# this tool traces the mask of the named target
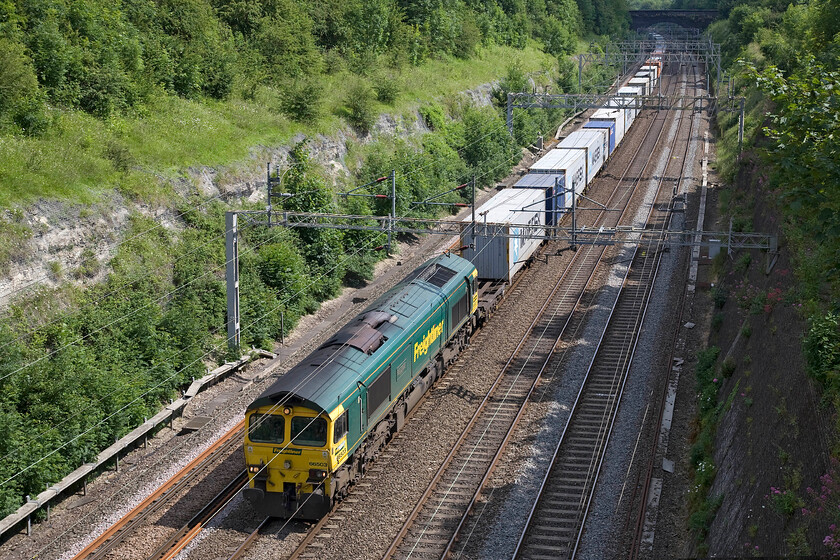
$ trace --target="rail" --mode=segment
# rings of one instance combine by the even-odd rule
[[[0,537],[26,521],[27,535],[31,534],[31,516],[43,507],[47,506],[47,518],[49,518],[49,507],[51,502],[71,490],[77,488],[77,484],[81,482],[86,486],[86,478],[114,460],[118,470],[120,454],[133,448],[140,440],[144,440],[161,425],[172,421],[199,392],[220,381],[256,357],[274,357],[274,354],[264,350],[257,349],[235,361],[227,363],[209,372],[203,377],[193,381],[182,397],[165,406],[160,412],[118,440],[99,454],[95,462],[86,463],[69,474],[56,484],[49,487],[31,500],[27,495],[27,502],[14,513],[0,520]]]

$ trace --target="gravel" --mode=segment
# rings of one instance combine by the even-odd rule
[[[510,557],[558,439],[565,425],[585,371],[591,361],[594,347],[588,341],[597,340],[603,330],[609,310],[613,304],[631,252],[625,247],[613,255],[611,262],[617,262],[588,315],[588,322],[578,343],[563,358],[561,376],[555,381],[547,380],[546,387],[554,396],[546,401],[533,404],[520,425],[489,485],[487,493],[476,508],[474,516],[480,518],[469,535],[462,537],[458,551],[462,557],[477,558]],[[651,375],[650,368],[644,367],[657,352],[656,342],[658,332],[648,326],[644,331],[631,376],[612,440],[622,444],[610,443],[582,547],[582,558],[603,558],[626,553],[626,549],[608,547],[608,543],[615,543],[617,531],[615,513],[616,502],[621,494],[629,461],[638,435],[638,427],[650,394],[646,384],[637,380],[641,373]],[[659,318],[668,319],[667,299],[654,294],[656,307],[648,311],[647,324],[659,324]],[[678,265],[679,250],[667,254],[658,286],[667,286],[670,274]],[[653,199],[656,180],[652,179],[643,205],[637,209],[634,221],[638,226],[644,221]],[[651,177],[658,178],[663,173],[670,154],[663,153]],[[676,133],[675,123],[667,133],[666,143],[671,141]],[[696,154],[693,149],[688,157],[692,162]]]
[[[660,413],[657,406],[670,365],[664,361],[668,359],[668,348],[662,344],[669,341],[678,326],[672,302],[677,300],[685,285],[687,249],[673,249],[663,256],[640,338],[635,353],[629,379],[606,455],[579,555],[581,559],[613,557],[627,551],[631,534],[625,534],[623,540],[615,537],[622,530],[632,532],[636,511],[630,499],[635,487],[639,469],[644,469],[651,450],[652,440],[659,435],[652,432]],[[708,128],[708,123],[696,118],[692,124],[690,143],[685,158],[689,162],[697,162],[702,128]],[[695,163],[685,173],[678,192],[685,193],[699,184],[699,166]],[[673,229],[682,229],[685,223],[685,214],[675,213],[669,226]]]
[[[535,301],[551,287],[571,255],[567,253],[532,266],[520,298],[510,296],[490,323],[413,414],[403,431],[392,441],[319,537],[320,558],[380,558],[452,445],[536,312],[526,301]],[[38,527],[32,538],[16,536],[0,549],[5,558],[55,557],[68,558],[124,514],[241,419],[243,409],[273,378],[258,379],[262,362],[247,371],[257,382],[227,381],[193,399],[183,419],[150,441],[149,448],[129,454],[120,473],[105,473],[89,486],[89,495],[96,500],[71,509],[77,500],[71,497],[54,509],[51,521]],[[466,543],[469,551],[480,544],[477,557],[494,558],[513,550],[511,541],[500,537],[514,533],[510,519],[525,520],[522,511],[543,471],[559,431],[568,419],[570,407],[593,352],[591,341],[598,337],[617,293],[629,253],[626,248],[613,252],[615,264],[607,284],[592,307],[582,340],[566,355],[566,371],[550,387],[555,400],[536,404],[520,425],[505,462],[496,471],[492,490],[487,497],[493,504]],[[288,344],[299,343],[298,359],[362,306],[349,304],[352,297],[376,298],[427,256],[439,250],[440,239],[427,239],[425,243],[404,248],[403,267],[393,267],[362,293],[347,289],[341,300],[325,305],[315,318],[304,320]],[[216,558],[230,553],[260,521],[242,497],[236,497],[180,558]],[[304,536],[306,523],[274,521],[247,555],[253,559],[287,557]],[[584,547],[595,558],[604,550],[589,542],[608,540],[610,510],[603,483],[595,498],[594,525],[588,531]],[[640,386],[632,388],[633,404],[621,407],[615,440],[634,442],[632,427],[648,394]],[[628,451],[610,446],[602,480],[623,480]],[[176,529],[175,514],[163,515],[158,526],[144,535],[121,558],[141,557],[139,552],[154,533],[161,535]],[[182,423],[209,410],[214,420],[193,435],[176,437]],[[656,355],[655,344],[640,341],[640,352]],[[657,316],[668,313],[662,303],[653,313]],[[296,362],[288,356],[278,372]],[[329,324],[312,336],[319,322]],[[649,363],[638,354],[636,364]],[[394,258],[380,268],[395,264]],[[637,217],[647,211],[639,207]]]

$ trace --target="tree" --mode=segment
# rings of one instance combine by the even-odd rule
[[[301,249],[311,269],[312,293],[319,302],[335,295],[340,287],[341,280],[344,275],[344,254],[341,230],[329,228],[300,228],[297,233],[301,241]],[[298,212],[330,212],[334,210],[333,196],[323,179],[317,176],[312,168],[306,148],[306,139],[296,145],[290,153],[290,168],[284,180],[285,190],[293,195],[284,202],[286,210]]]
[[[836,92],[840,90],[840,72],[829,70],[812,56],[806,56],[797,72],[787,75],[772,65],[760,73],[753,67],[748,67],[748,73],[755,81],[756,85],[770,97],[777,107],[770,117],[771,123],[763,132],[774,141],[767,153],[767,161],[774,173],[773,181],[781,190],[783,203],[820,244],[833,248],[836,257],[834,266],[828,267],[827,274],[836,276],[840,259],[840,190],[836,189],[840,181],[840,148],[837,141],[840,136],[840,99]]]
[[[42,96],[31,60],[26,55],[22,44],[0,36],[0,125],[4,121],[8,121],[16,125],[24,132],[28,134],[37,134],[46,128],[47,122],[44,113]]]

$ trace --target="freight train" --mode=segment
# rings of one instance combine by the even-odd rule
[[[504,189],[475,211],[482,217],[482,226],[474,229],[464,222],[461,235],[462,256],[446,253],[431,259],[378,299],[261,394],[246,410],[245,460],[250,482],[243,493],[258,512],[268,516],[315,520],[325,515],[349,490],[383,446],[402,428],[405,418],[466,345],[475,329],[492,313],[514,275],[531,260],[542,242],[539,226],[556,226],[583,193],[631,127],[641,105],[634,98],[651,93],[661,77],[661,62],[650,58],[607,107],[595,112],[580,130],[570,134],[531,167],[528,173],[510,189]],[[527,224],[531,233],[524,236],[522,226]]]

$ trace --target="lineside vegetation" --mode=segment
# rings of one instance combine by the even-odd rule
[[[5,311],[0,326],[0,515],[5,515],[83,463],[150,416],[206,368],[225,359],[224,212],[232,208],[221,201],[178,197],[170,184],[189,166],[236,166],[256,145],[277,146],[300,134],[328,133],[348,124],[361,135],[373,130],[381,112],[412,116],[419,113],[429,132],[403,141],[382,135],[365,144],[350,144],[348,183],[364,183],[397,170],[398,215],[437,216],[435,208],[409,205],[475,177],[483,187],[506,175],[529,143],[563,119],[561,111],[515,111],[514,138],[507,134],[500,104],[511,90],[575,91],[576,70],[567,59],[585,35],[618,32],[627,22],[622,0],[531,2],[328,0],[323,2],[191,0],[10,1],[0,3],[0,206],[7,209],[0,219],[0,272],[7,273],[38,231],[26,222],[21,208],[41,198],[57,198],[87,207],[116,191],[129,201],[176,208],[180,228],[168,230],[137,213],[110,263],[101,262],[90,249],[77,269],[50,268],[55,280],[105,279],[83,290],[76,281],[26,295]],[[345,287],[369,281],[385,240],[381,233],[326,230],[291,231],[254,225],[243,227],[240,254],[243,346],[269,347],[296,322]],[[337,197],[346,184],[335,185],[310,162],[305,141],[293,148],[282,190],[300,194],[284,203],[289,210],[381,215],[389,211],[368,199]],[[493,107],[476,107],[458,92],[499,78]],[[609,73],[592,67],[583,78],[588,85],[603,83]],[[439,201],[464,202],[463,195],[451,194]],[[262,209],[262,205],[236,204],[236,209]],[[370,192],[386,194],[388,187],[380,184]]]

